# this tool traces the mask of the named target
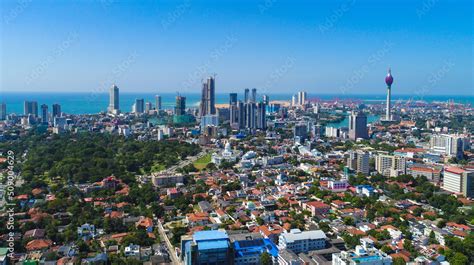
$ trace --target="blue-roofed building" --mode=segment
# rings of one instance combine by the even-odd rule
[[[263,236],[257,233],[245,233],[241,234],[235,234],[230,236],[234,251],[234,265],[242,265],[246,264],[251,265],[256,265],[260,264],[260,258],[262,253],[267,252],[272,258],[276,262],[278,258],[278,248],[271,240],[267,238],[263,238]]]
[[[356,185],[356,190],[357,194],[362,195],[367,197],[371,197],[374,193],[375,189],[371,186],[369,185],[358,185],[357,187]]]
[[[181,258],[184,262],[185,265],[197,265],[204,264],[208,265],[217,264],[221,265],[224,264],[233,264],[233,252],[230,243],[229,237],[225,231],[217,230],[212,230],[210,231],[199,231],[194,233],[192,237],[182,237],[181,248]]]

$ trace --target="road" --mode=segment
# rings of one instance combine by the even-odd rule
[[[173,246],[169,240],[162,225],[160,220],[158,218],[158,220],[157,224],[159,233],[162,239],[164,240],[170,254],[170,258],[171,258],[173,264],[181,265],[182,264],[176,253],[176,252]]]

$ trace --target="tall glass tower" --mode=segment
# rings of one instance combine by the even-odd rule
[[[109,95],[109,103],[108,112],[116,114],[120,112],[119,105],[119,89],[115,84],[110,88]]]

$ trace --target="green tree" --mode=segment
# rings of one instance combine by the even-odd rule
[[[263,265],[271,265],[272,263],[272,259],[270,255],[269,256],[268,252],[263,252],[260,256],[260,264]]]

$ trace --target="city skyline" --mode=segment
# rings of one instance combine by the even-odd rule
[[[247,87],[254,87],[264,92],[283,93],[289,89],[305,90],[310,94],[384,94],[385,87],[379,77],[390,67],[396,69],[398,95],[409,94],[414,91],[421,95],[432,94],[472,95],[472,30],[470,1],[461,1],[455,6],[446,1],[437,1],[433,4],[392,1],[381,3],[370,1],[349,1],[336,1],[302,2],[299,6],[287,1],[272,1],[228,3],[219,3],[211,1],[195,2],[170,2],[92,1],[82,5],[70,3],[57,4],[52,1],[28,2],[26,6],[20,6],[14,1],[3,2],[3,34],[10,37],[2,40],[4,55],[1,63],[10,67],[2,67],[2,91],[72,91],[105,93],[112,83],[117,83],[124,93],[135,91],[162,93],[180,92],[184,94],[200,91],[200,80],[213,73],[218,73],[219,89],[223,94]],[[81,12],[85,15],[69,19],[74,12]]]

